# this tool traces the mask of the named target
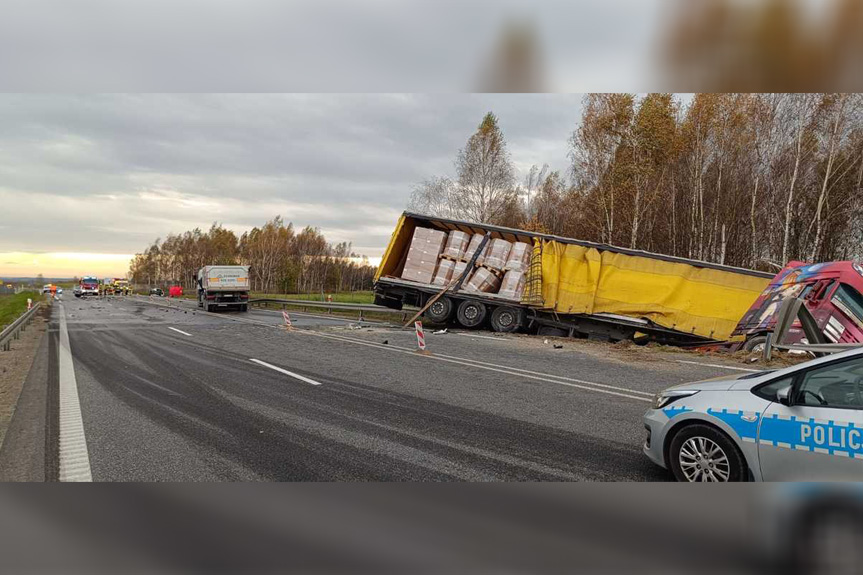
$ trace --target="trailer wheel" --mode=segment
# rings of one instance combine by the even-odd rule
[[[516,331],[523,325],[523,313],[520,309],[506,306],[502,306],[494,309],[491,314],[490,319],[491,327],[495,332],[504,333],[511,333]]]
[[[481,302],[470,300],[465,300],[458,307],[456,316],[459,324],[466,328],[474,328],[483,323],[487,314],[487,307]]]
[[[446,296],[444,296],[433,303],[426,311],[424,315],[431,323],[446,323],[452,315],[454,307],[452,299]]]
[[[766,343],[767,339],[766,335],[760,335],[751,338],[747,340],[744,344],[743,349],[748,352],[762,352]]]

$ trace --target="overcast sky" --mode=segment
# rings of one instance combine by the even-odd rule
[[[581,116],[581,95],[308,95],[0,95],[0,247],[0,275],[59,274],[87,265],[87,256],[63,257],[55,253],[94,254],[95,273],[125,273],[125,257],[141,250],[156,238],[218,222],[240,233],[279,214],[297,226],[318,226],[331,242],[352,241],[356,252],[379,257],[415,183],[436,175],[454,175],[453,159],[488,110],[498,114],[520,181],[534,162],[564,171],[569,166],[567,140]],[[58,266],[59,260],[70,260],[69,266]]]

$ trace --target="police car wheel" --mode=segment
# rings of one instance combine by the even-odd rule
[[[673,437],[670,444],[669,463],[675,478],[682,482],[735,482],[744,481],[747,476],[746,464],[741,453],[730,439],[722,432],[711,426],[699,424],[694,424],[683,428]]]

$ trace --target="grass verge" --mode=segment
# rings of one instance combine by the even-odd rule
[[[42,300],[42,294],[34,291],[28,291],[17,294],[9,295],[0,295],[0,330],[12,323],[27,309],[27,299],[31,298],[34,303]]]

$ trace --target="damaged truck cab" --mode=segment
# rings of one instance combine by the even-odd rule
[[[783,300],[789,297],[799,298],[810,313],[827,340],[833,343],[863,343],[863,268],[860,263],[845,261],[810,264],[791,260],[773,279],[740,320],[732,335],[745,339],[744,349],[757,352],[763,346],[768,333],[772,333],[776,325],[778,310]],[[784,340],[785,344],[806,343],[801,324],[797,320],[791,327]]]

